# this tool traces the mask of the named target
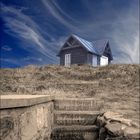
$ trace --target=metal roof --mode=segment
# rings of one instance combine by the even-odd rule
[[[107,44],[109,41],[110,40],[104,39],[93,41],[88,41],[74,34],[72,34],[68,39],[71,37],[75,38],[78,42],[79,40],[79,43],[81,43],[81,45],[89,52],[97,55],[101,55],[99,56],[103,55],[103,54],[105,50],[105,48]],[[58,54],[58,57],[60,53],[64,45],[63,45]],[[113,60],[112,54],[110,54],[110,59]]]
[[[103,54],[106,46],[109,41],[107,39],[103,39],[101,40],[97,40],[92,42],[93,46],[97,51],[98,54],[101,55]]]
[[[71,35],[78,40],[89,52],[93,53],[98,54],[98,53],[94,47],[93,48],[93,43],[86,40],[77,36],[78,35]]]
[[[104,52],[106,46],[108,42],[108,40],[106,39],[99,40],[91,42],[84,39],[76,35],[71,35],[78,40],[89,52],[94,53],[98,55],[102,55]]]

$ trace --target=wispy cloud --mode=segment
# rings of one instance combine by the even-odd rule
[[[23,41],[23,39],[31,43],[35,44],[33,49],[34,49],[47,57],[53,61],[57,61],[54,58],[55,54],[52,50],[51,52],[51,48],[50,44],[53,43],[48,41],[41,35],[40,30],[41,30],[39,26],[32,20],[32,18],[24,14],[21,9],[17,9],[13,7],[9,7],[2,4],[2,9],[1,7],[2,15],[3,15],[2,18],[3,18],[5,22],[5,26],[7,27],[5,30],[5,32],[15,37],[21,38]],[[30,48],[26,48],[26,45],[25,48],[26,49],[30,50]]]
[[[20,63],[19,60],[11,58],[0,58],[1,66],[5,65],[7,63],[18,66],[20,66],[21,61]]]
[[[8,51],[12,51],[12,48],[11,47],[7,45],[3,45],[1,48],[3,49],[1,50]]]
[[[117,48],[114,50],[120,52],[117,54],[116,61],[116,62],[125,63],[139,63],[139,55],[140,57],[139,50],[139,15],[138,10],[134,10],[135,8],[138,9],[138,7],[136,7],[132,4],[129,8],[128,10],[123,13],[121,13],[121,16],[117,16],[119,17],[115,20],[116,22],[114,30],[111,33],[112,37],[111,37],[114,42],[114,43]]]
[[[33,64],[43,65],[44,63],[43,64],[43,59],[38,57],[34,57],[29,56],[22,58],[17,58],[19,59],[15,58],[0,58],[1,66],[4,67],[2,66],[6,67],[5,66],[7,67],[10,63],[10,66],[14,67],[13,66],[19,67],[28,65]]]
[[[116,46],[118,46],[117,50],[118,52],[116,56],[115,62],[118,63],[116,62],[123,63],[139,63],[139,55],[140,57],[139,50],[139,37],[138,32],[137,34],[133,36],[133,39],[123,40],[125,39],[121,38],[121,35],[118,39],[117,37],[113,39],[116,41]]]
[[[129,6],[125,10],[117,11],[116,13],[116,9],[112,6],[111,0],[110,2],[106,1],[102,1],[100,5],[100,8],[102,5],[102,8],[107,7],[102,11],[101,9],[100,11],[97,15],[94,13],[95,9],[94,9],[92,4],[87,1],[82,0],[81,3],[85,5],[85,10],[87,10],[89,14],[89,17],[83,17],[83,20],[80,25],[79,22],[71,16],[67,14],[67,12],[62,9],[55,0],[49,1],[51,0],[42,0],[43,3],[52,15],[54,17],[61,23],[67,27],[70,31],[70,32],[75,33],[87,38],[92,39],[97,39],[105,37],[105,38],[109,38],[111,42],[111,45],[115,60],[113,61],[116,63],[139,63],[139,26],[138,11],[134,9],[138,9],[138,7],[136,4],[137,1]],[[107,8],[110,9],[110,12],[104,14],[100,12],[106,11]],[[114,16],[113,18],[111,14],[111,12],[112,14],[113,12]],[[89,19],[91,20],[84,20],[84,18]],[[112,17],[113,19],[109,19]]]
[[[62,24],[70,30],[73,31],[77,30],[75,31],[80,31],[79,27],[78,29],[76,25],[77,25],[78,21],[77,21],[71,17],[71,16],[66,13],[66,11],[62,11],[64,10],[59,6],[57,2],[53,0],[52,1],[50,0],[41,0],[45,7],[46,7],[46,11],[47,9],[49,13],[50,12],[53,17],[55,18]]]
[[[45,16],[43,17],[47,23],[45,24],[51,26],[52,30],[57,33],[58,32],[56,25],[54,28],[53,21],[48,21],[46,14],[51,14],[51,18],[55,18],[62,28],[66,28],[68,32],[60,33],[61,35],[59,36],[51,34],[39,24],[33,20],[31,16],[27,15],[28,12],[24,12],[29,9],[22,7],[19,8],[11,6],[5,6],[3,3],[1,7],[2,16],[5,22],[6,27],[5,32],[17,38],[21,39],[21,41],[33,44],[34,45],[25,45],[23,48],[33,52],[34,49],[43,55],[42,61],[46,61],[49,59],[53,62],[57,62],[56,55],[57,52],[67,37],[64,35],[68,35],[68,33],[75,33],[90,40],[95,39],[105,38],[109,38],[113,54],[114,54],[114,63],[139,63],[139,20],[137,0],[136,0],[130,5],[125,9],[119,11],[115,9],[112,5],[113,0],[111,1],[102,1],[100,4],[101,8],[105,8],[98,10],[97,14],[95,13],[97,9],[94,5],[90,3],[91,1],[82,0],[78,3],[82,5],[84,12],[87,11],[87,16],[80,17],[80,20],[76,19],[75,17],[78,17],[78,13],[73,13],[77,16],[70,15],[67,11],[63,9],[63,5],[60,5],[57,0],[41,0],[41,4],[45,8],[43,12]],[[28,57],[24,59],[27,61],[34,58],[28,58]],[[37,56],[37,57],[39,61],[40,56]],[[39,9],[40,11],[43,9]],[[48,39],[45,38],[50,38]]]
[[[23,59],[24,61],[28,61],[32,62],[33,61],[37,61],[42,62],[44,60],[42,58],[38,58],[29,56],[28,57],[24,57]]]

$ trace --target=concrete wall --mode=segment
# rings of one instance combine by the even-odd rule
[[[97,140],[98,135],[100,139],[104,140],[107,139],[112,139],[118,140],[118,137],[123,139],[123,140],[127,139],[132,140],[140,139],[139,130],[139,126],[134,122],[123,117],[123,115],[115,112],[108,111],[104,113],[101,111],[105,101],[99,100],[92,98],[58,98],[56,99],[50,96],[42,95],[15,95],[9,96],[11,95],[4,96],[3,94],[0,101],[0,140],[50,140],[50,136],[55,140],[64,140],[68,138],[78,140],[88,140],[92,136],[91,140]],[[122,127],[124,128],[122,131]]]
[[[0,140],[49,140],[50,134],[52,129],[53,121],[53,98],[49,96],[45,96],[41,95],[42,96],[32,95],[13,95],[11,96],[1,96],[1,100],[0,121]]]
[[[102,111],[103,103],[104,105],[104,100],[98,100],[94,98],[58,98],[56,100],[55,98],[54,104],[54,108],[57,110],[74,111]]]

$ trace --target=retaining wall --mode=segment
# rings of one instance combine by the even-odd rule
[[[0,140],[50,140],[51,137],[54,140],[70,139],[77,140],[89,140],[89,136],[93,140],[97,140],[98,138],[101,140],[113,139],[117,140],[120,138],[124,140],[126,139],[132,140],[136,140],[140,139],[139,130],[139,124],[137,127],[137,124],[131,120],[124,118],[122,114],[119,114],[115,112],[108,111],[104,113],[100,110],[102,110],[103,101],[92,98],[63,98],[55,99],[54,97],[45,95],[2,95],[0,102]]]
[[[3,140],[49,140],[51,131],[52,130],[53,120],[53,105],[53,97],[48,96],[44,95],[11,95],[13,96],[7,95],[3,95],[2,97],[1,95],[0,110],[0,139]]]

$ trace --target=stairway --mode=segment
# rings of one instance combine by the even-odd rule
[[[66,98],[64,99],[55,99],[54,106],[54,126],[53,128],[51,138],[52,136],[52,140],[89,140],[91,136],[91,139],[94,140],[96,136],[97,138],[99,128],[95,125],[95,123],[97,116],[101,113],[99,110],[102,103],[100,102],[102,101],[97,101],[94,99],[88,98],[84,99]]]

